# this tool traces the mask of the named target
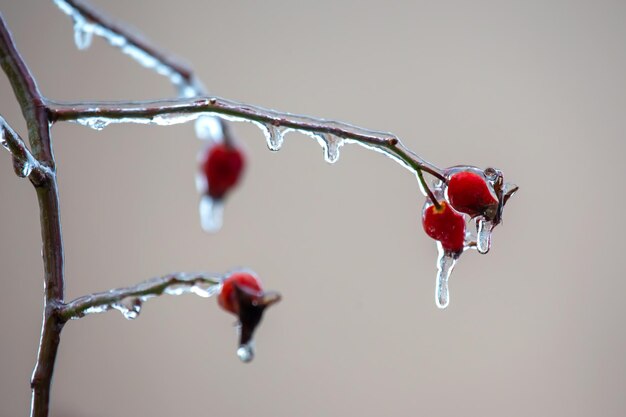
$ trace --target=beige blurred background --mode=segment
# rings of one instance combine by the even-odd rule
[[[506,209],[504,226],[497,228],[489,255],[465,254],[451,279],[451,306],[440,312],[434,304],[435,246],[422,232],[418,217],[423,200],[410,173],[375,152],[344,146],[339,163],[328,166],[317,143],[301,135],[288,136],[284,148],[276,154],[267,151],[262,134],[253,125],[235,125],[251,161],[243,184],[228,202],[225,228],[217,235],[205,235],[199,227],[194,179],[199,143],[191,127],[113,126],[98,132],[67,123],[54,128],[67,259],[67,298],[133,283],[172,271],[223,270],[246,265],[259,272],[268,288],[281,290],[285,301],[269,311],[257,337],[257,359],[248,366],[237,361],[233,319],[217,309],[215,301],[192,296],[159,298],[148,303],[138,319],[130,323],[114,312],[70,323],[63,333],[53,390],[53,417],[155,416],[503,416],[622,416],[626,414],[626,343],[624,293],[624,136],[626,132],[626,4],[622,1],[489,1],[339,2],[99,0],[97,6],[137,27],[157,43],[190,61],[205,84],[218,95],[282,110],[337,119],[398,134],[413,150],[442,167],[463,163],[501,168],[521,189]],[[41,319],[42,288],[38,210],[31,185],[13,174],[8,153],[0,151],[0,417],[25,415],[30,404],[29,379],[35,358]],[[0,0],[0,7],[45,95],[57,99],[150,99],[174,94],[166,80],[141,68],[99,39],[84,53],[74,49],[70,21],[48,1]],[[23,135],[26,129],[4,75],[0,79],[0,112]]]

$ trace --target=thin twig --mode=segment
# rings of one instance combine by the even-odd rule
[[[390,133],[370,130],[340,122],[276,111],[213,96],[212,97],[134,102],[114,102],[70,103],[48,102],[53,121],[74,121],[91,127],[102,128],[111,123],[129,123],[170,125],[188,122],[204,114],[215,115],[237,121],[241,120],[255,122],[268,127],[291,129],[305,133],[317,135],[328,134],[384,152],[412,170],[422,170],[440,179],[445,180],[441,170],[416,155],[401,143],[398,137]]]
[[[58,7],[66,14],[73,19],[75,25],[78,23],[83,25],[83,28],[104,39],[112,46],[117,48],[143,66],[167,77],[177,90],[178,96],[188,98],[209,95],[207,91],[190,66],[181,59],[164,50],[124,24],[108,16],[82,0],[54,0]],[[232,134],[227,123],[217,118],[222,137],[214,139],[223,141],[227,144],[232,144]]]
[[[82,25],[83,29],[103,38],[111,45],[118,48],[144,66],[168,77],[178,89],[181,96],[190,97],[206,93],[204,88],[195,76],[190,66],[171,54],[166,52],[126,26],[108,16],[85,2],[78,0],[54,0],[57,6],[73,20],[75,24]]]
[[[50,124],[48,110],[33,77],[18,51],[3,18],[0,14],[0,63],[9,80],[28,126],[28,134],[33,156],[41,163],[49,167],[51,174],[49,179],[36,188],[40,212],[40,219],[43,248],[45,298],[43,320],[37,360],[31,380],[32,396],[31,417],[44,417],[48,415],[51,382],[63,324],[57,315],[58,307],[63,302],[64,286],[64,253],[62,239],[57,182],[55,172],[55,163],[50,140]]]
[[[209,297],[217,292],[224,277],[220,275],[204,273],[175,273],[145,281],[134,286],[114,289],[104,292],[89,294],[78,298],[68,303],[61,308],[59,314],[63,320],[77,319],[89,314],[100,313],[113,309],[119,309],[128,318],[134,318],[133,313],[137,315],[142,302],[150,298],[164,294],[177,295],[188,293],[193,293],[203,297]]]

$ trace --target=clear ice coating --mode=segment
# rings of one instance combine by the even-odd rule
[[[201,199],[199,206],[199,211],[202,229],[208,233],[215,233],[221,229],[223,222],[223,202],[214,199],[208,195],[204,194]]]
[[[74,39],[77,49],[82,50],[88,49],[92,42],[93,36],[93,29],[92,25],[88,24],[84,18],[75,18],[74,23]]]
[[[13,165],[15,173],[20,177],[25,178],[23,177],[28,177],[31,173],[34,167],[32,163],[29,161],[21,161],[13,156]]]
[[[257,123],[263,132],[266,139],[268,148],[272,151],[276,151],[280,150],[283,144],[284,140],[284,135],[290,131],[290,129],[272,124],[265,124]]]
[[[82,125],[99,131],[102,130],[109,125],[112,121],[111,119],[100,117],[91,117],[87,118],[80,118],[75,121]]]
[[[255,342],[251,341],[250,342],[240,345],[237,350],[237,355],[242,362],[247,363],[251,362],[254,358],[255,352],[254,343]]]
[[[443,249],[440,243],[438,243],[438,248],[439,252],[438,259],[438,270],[436,280],[435,299],[437,307],[444,309],[449,305],[449,294],[448,283],[450,275],[456,264],[458,257],[444,250]]]
[[[10,149],[8,144],[6,140],[5,133],[5,129],[2,127],[0,127],[0,145],[4,147],[6,149],[10,151]]]
[[[142,299],[138,297],[134,297],[130,296],[123,299],[119,302],[112,305],[113,308],[121,312],[126,319],[131,320],[136,319],[139,315],[141,311],[142,303]]]
[[[195,128],[196,136],[200,139],[204,140],[208,140],[216,142],[222,142],[223,140],[224,134],[220,120],[212,116],[204,115],[197,118],[195,122]]]

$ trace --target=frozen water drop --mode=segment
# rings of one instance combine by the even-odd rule
[[[84,126],[86,126],[98,131],[103,129],[110,124],[110,120],[105,118],[93,117],[86,118],[81,118],[77,119],[78,123]]]
[[[14,157],[13,160],[13,165],[15,173],[20,177],[28,177],[31,173],[33,169],[33,164],[28,161],[21,161]]]
[[[195,123],[195,129],[196,135],[199,139],[204,140],[211,140],[215,142],[222,142],[224,134],[221,123],[217,118],[210,116],[200,116]]]
[[[221,229],[223,221],[223,205],[222,201],[216,200],[207,195],[203,195],[200,201],[199,210],[202,229],[208,233],[215,233]]]
[[[119,302],[113,305],[113,308],[121,312],[125,319],[132,320],[138,317],[141,311],[142,303],[141,299],[136,297],[126,297]]]
[[[254,343],[255,342],[251,341],[247,343],[239,346],[237,350],[237,355],[242,362],[247,363],[251,362],[254,358],[255,351],[254,348]]]
[[[268,148],[272,151],[279,151],[283,144],[284,140],[284,136],[290,129],[270,124],[260,125],[266,138]]]
[[[445,309],[449,303],[449,294],[448,283],[450,275],[456,263],[458,258],[443,249],[440,243],[438,243],[439,252],[438,261],[438,270],[436,282],[435,297],[436,305],[441,309]]]
[[[201,297],[207,298],[212,296],[216,294],[222,289],[220,284],[200,282],[196,282],[191,289],[191,292]]]
[[[482,254],[486,254],[490,250],[491,242],[491,235],[493,228],[493,223],[481,217],[476,219],[477,237],[477,245],[476,245],[478,252]]]
[[[93,37],[93,30],[91,25],[87,24],[84,19],[76,19],[74,23],[74,39],[76,46],[79,50],[83,50],[87,49],[91,45]]]
[[[330,134],[324,134],[320,136],[320,142],[324,149],[325,156],[325,160],[329,163],[334,163],[338,161],[339,157],[339,148],[344,144],[342,139],[334,135]]]
[[[1,127],[0,128],[0,145],[2,145],[5,149],[10,150],[10,149],[6,140],[5,135],[5,129]]]

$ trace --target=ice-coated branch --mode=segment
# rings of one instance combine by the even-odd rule
[[[390,133],[366,129],[341,122],[282,112],[212,96],[197,98],[135,102],[118,102],[68,103],[48,102],[53,121],[72,121],[99,130],[113,123],[129,123],[171,125],[192,121],[203,115],[216,116],[234,121],[248,121],[257,124],[264,132],[270,149],[279,150],[284,135],[290,131],[297,131],[313,137],[325,148],[326,158],[329,162],[335,162],[339,154],[339,148],[346,143],[357,143],[368,148],[381,152],[392,158],[421,177],[423,171],[445,181],[440,169],[419,157],[402,144],[398,137]],[[429,190],[421,178],[424,189]]]
[[[105,114],[105,103],[94,103],[91,109],[96,109],[100,117],[91,117],[87,114],[71,116],[71,112],[52,116],[57,120],[74,120],[98,129],[115,122],[124,122],[169,124],[180,123],[196,119],[203,115],[256,122],[261,125],[271,150],[279,150],[286,130],[296,130],[316,138],[324,148],[327,161],[334,162],[338,157],[340,148],[346,139],[380,151],[396,160],[416,174],[422,189],[437,207],[438,203],[423,176],[423,171],[445,181],[441,170],[422,159],[403,145],[395,135],[363,129],[343,123],[284,113],[213,97],[204,97],[207,109],[196,105],[203,100],[198,96],[207,96],[206,90],[194,75],[189,66],[153,45],[141,36],[80,0],[54,0],[58,7],[73,19],[76,44],[80,49],[88,47],[93,34],[100,36],[144,66],[168,77],[177,88],[181,99],[168,105],[176,107],[176,111],[167,111],[168,104],[162,102],[142,103],[120,103],[119,109],[132,113],[132,106],[140,106],[140,110],[146,110],[142,117],[137,114]],[[226,124],[220,119],[221,140],[230,141]],[[202,130],[202,119],[196,124],[197,132]],[[179,108],[185,104],[192,104],[186,109]],[[82,110],[89,110],[84,105]]]
[[[13,163],[16,174],[21,177],[27,177],[31,179],[35,185],[40,185],[45,178],[53,175],[52,171],[42,164],[35,158],[27,147],[22,139],[12,128],[0,114],[0,144],[12,154],[13,158]]]
[[[31,404],[31,417],[44,417],[48,416],[51,383],[63,324],[57,314],[59,305],[63,302],[64,292],[64,253],[61,228],[58,189],[55,172],[55,163],[50,138],[50,125],[48,109],[32,75],[17,49],[3,17],[0,14],[0,63],[11,85],[27,124],[29,140],[33,156],[40,164],[45,164],[53,175],[48,176],[50,180],[39,184],[35,182],[40,214],[45,295],[43,320],[36,365],[31,378],[32,399]]]
[[[90,294],[77,298],[60,308],[59,314],[63,321],[77,319],[89,314],[101,313],[113,309],[120,311],[126,319],[135,319],[139,313],[143,302],[151,298],[165,294],[174,295],[180,295],[188,293],[192,293],[202,297],[209,297],[218,292],[224,277],[221,275],[205,273],[175,273],[145,281],[134,286],[114,289],[103,292]]]
[[[188,98],[208,95],[207,91],[190,66],[158,46],[153,44],[143,36],[115,19],[109,17],[84,1],[78,0],[54,0],[56,5],[73,20],[75,43],[79,49],[85,49],[90,45],[93,35],[99,36],[144,67],[167,77],[177,90],[179,96]],[[196,132],[201,139],[212,139],[229,143],[232,139],[227,125],[223,120],[206,117],[196,121]]]
[[[80,0],[53,0],[58,7],[72,19],[74,23],[75,39],[78,49],[85,49],[90,45],[91,39],[94,34],[103,38],[111,45],[118,48],[125,54],[131,57],[143,66],[167,77],[178,89],[181,96],[190,97],[203,94],[205,90],[194,74],[190,66],[154,45],[142,36],[124,25],[106,15],[85,2]]]

